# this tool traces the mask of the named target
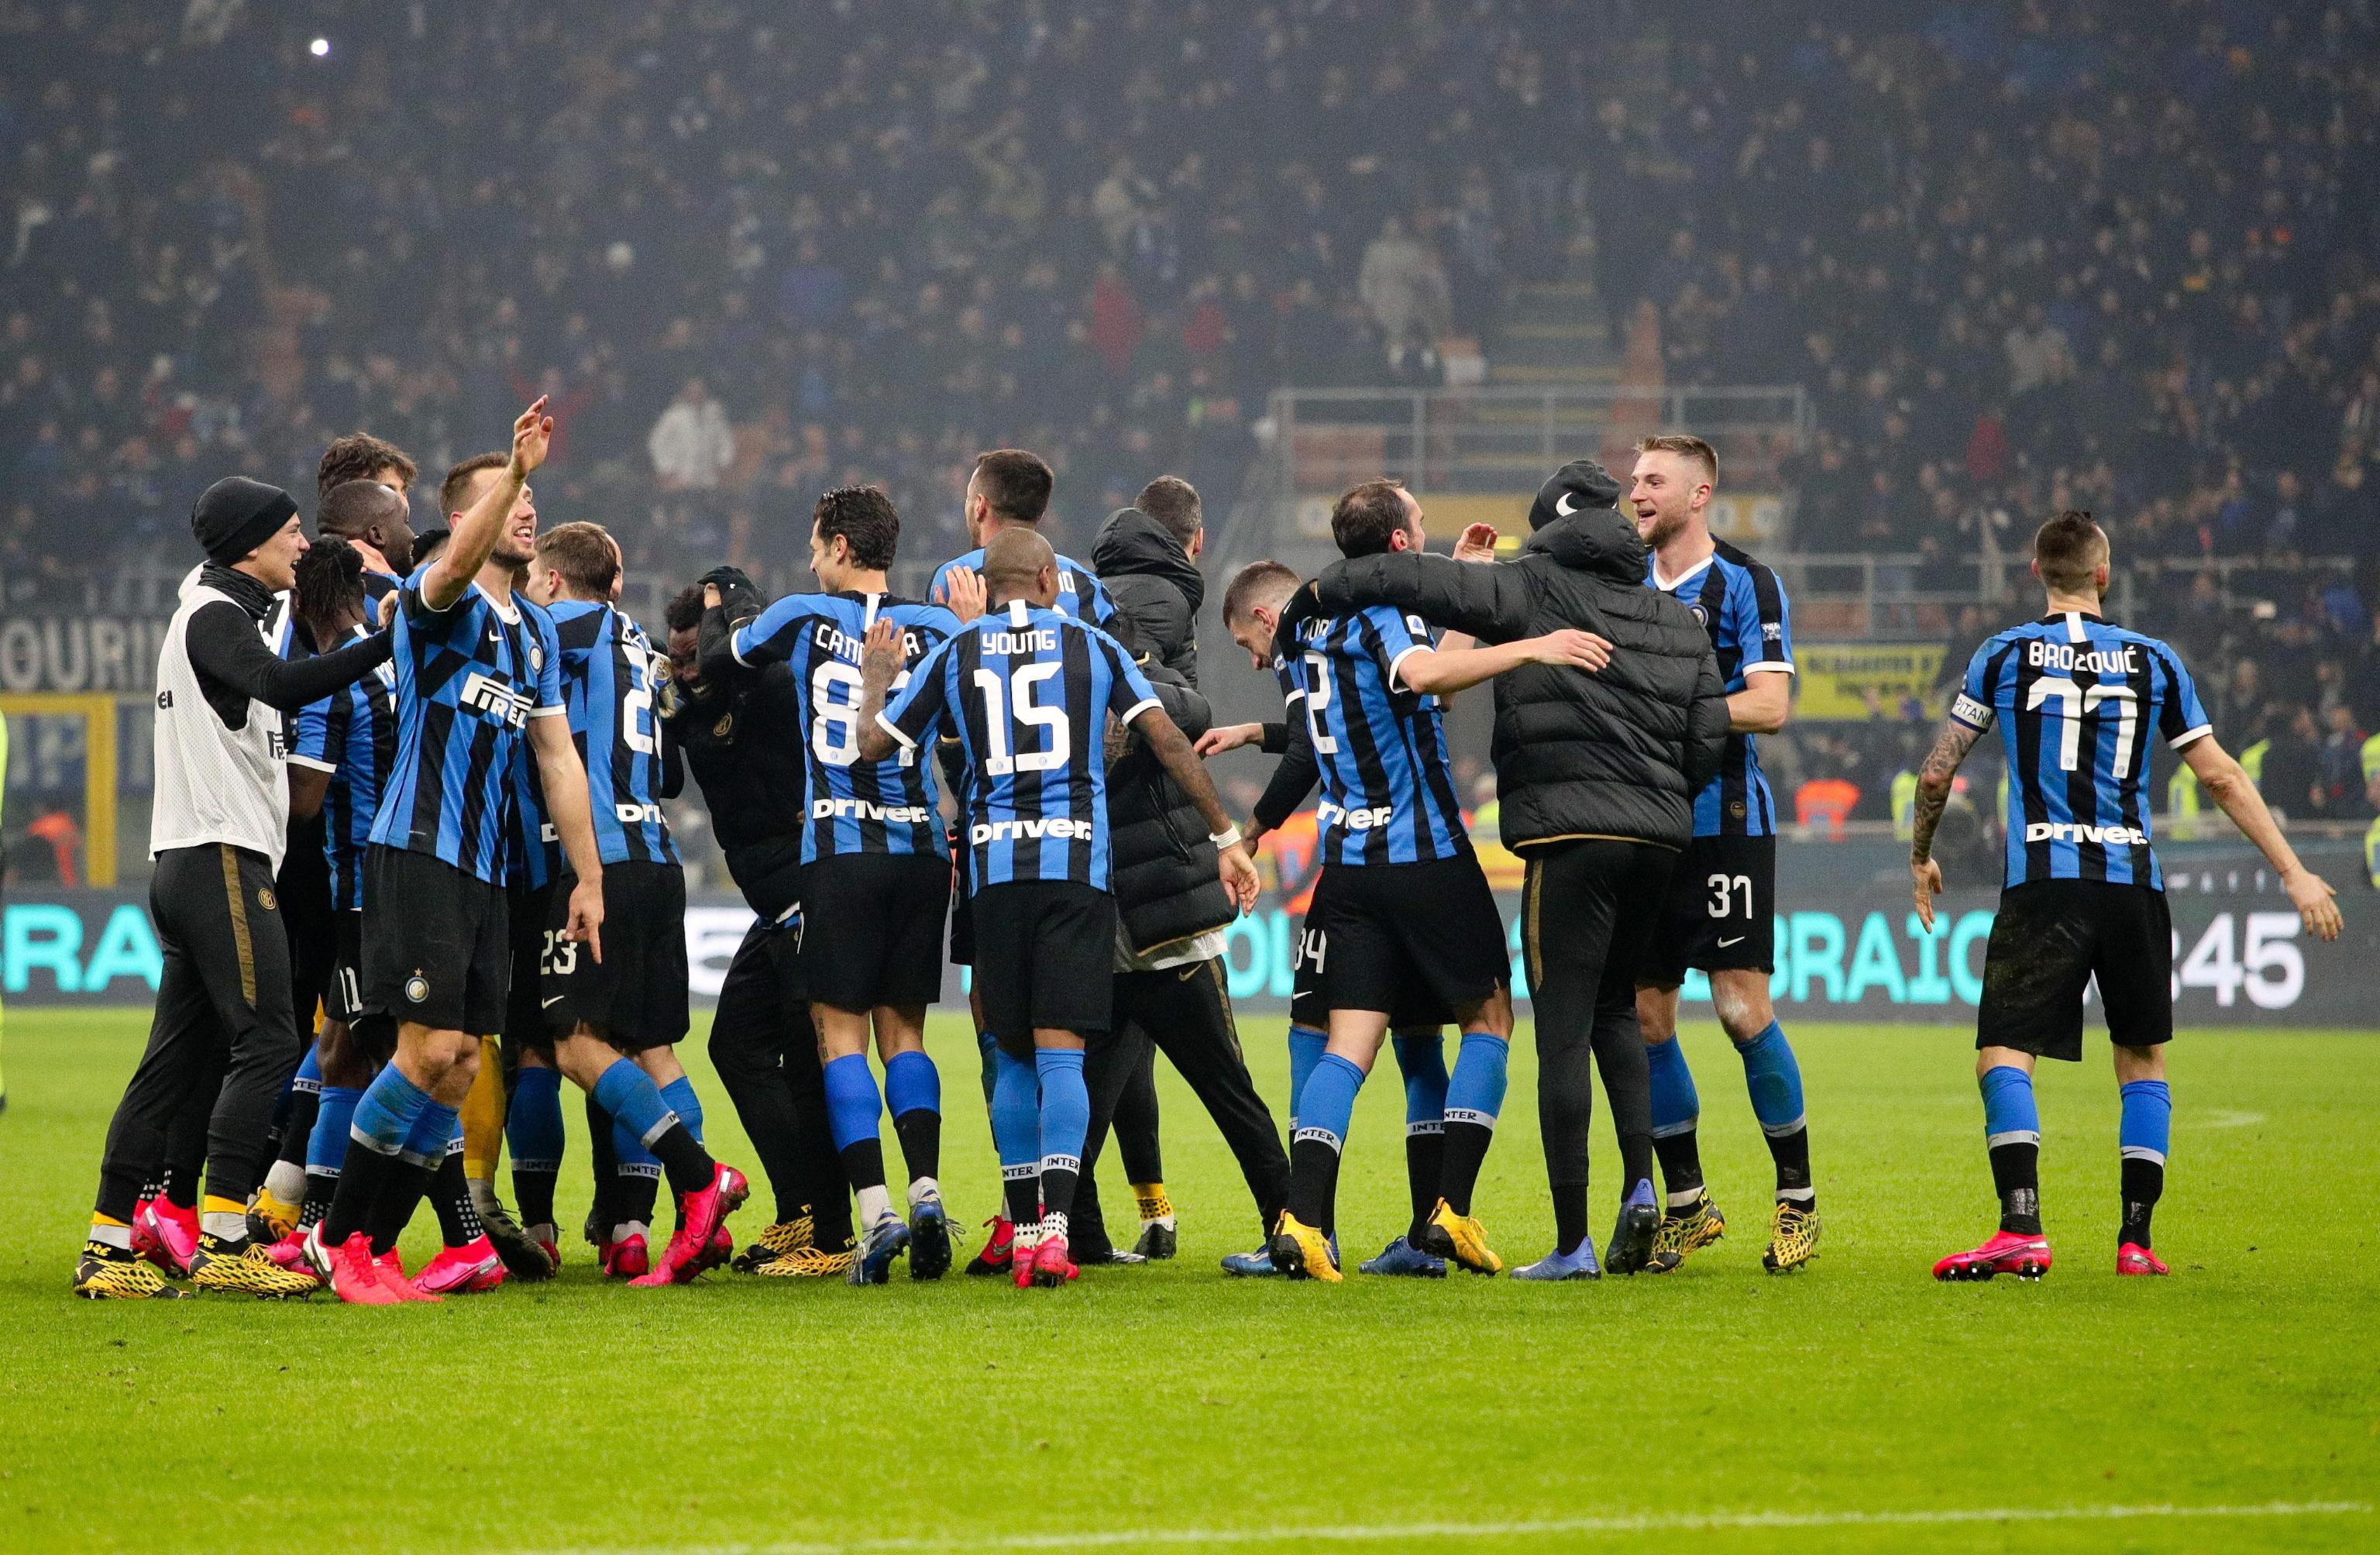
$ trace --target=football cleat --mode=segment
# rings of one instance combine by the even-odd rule
[[[1175,1210],[1162,1184],[1134,1184],[1133,1189],[1142,1229],[1134,1249],[1144,1259],[1172,1259],[1178,1250],[1178,1233]]]
[[[1145,1222],[1133,1252],[1143,1261],[1172,1259],[1178,1251],[1178,1233],[1175,1226],[1158,1221]]]
[[[1680,1267],[1688,1254],[1723,1239],[1726,1223],[1722,1212],[1706,1192],[1689,1210],[1665,1209],[1656,1234],[1653,1251],[1644,1271],[1657,1273],[1670,1272]]]
[[[965,1270],[968,1275],[1003,1275],[1011,1270],[1015,1239],[1015,1225],[1002,1216],[995,1215],[983,1223],[990,1231],[986,1245],[971,1260]]]
[[[1807,1209],[1789,1201],[1778,1200],[1773,1210],[1771,1241],[1763,1255],[1763,1268],[1772,1274],[1785,1274],[1800,1270],[1815,1257],[1823,1225],[1815,1209]]]
[[[399,1252],[392,1248],[385,1252],[372,1257],[370,1261],[382,1283],[401,1301],[433,1304],[443,1302],[443,1297],[423,1290],[407,1277]]]
[[[188,1297],[188,1293],[165,1282],[157,1270],[129,1251],[95,1242],[87,1243],[77,1264],[71,1289],[75,1296],[90,1299],[151,1299]]]
[[[1110,1245],[1103,1252],[1079,1257],[1077,1266],[1129,1267],[1145,1265],[1152,1260],[1136,1251],[1121,1249]]]
[[[302,1206],[290,1204],[277,1197],[269,1187],[259,1187],[248,1212],[252,1239],[268,1245],[285,1238],[295,1227],[302,1212]]]
[[[1446,1257],[1415,1246],[1407,1237],[1400,1236],[1390,1242],[1379,1255],[1359,1265],[1359,1272],[1370,1275],[1431,1278],[1444,1278],[1447,1271]]]
[[[846,1273],[846,1282],[852,1285],[887,1284],[892,1259],[909,1248],[912,1238],[910,1229],[888,1211],[860,1235],[854,1260]]]
[[[310,1268],[305,1257],[305,1243],[310,1227],[303,1229],[293,1227],[286,1235],[264,1246],[265,1255],[283,1268],[307,1270]]]
[[[756,1272],[764,1264],[811,1247],[814,1241],[814,1221],[808,1214],[800,1214],[792,1219],[770,1224],[734,1258],[731,1268],[738,1272]]]
[[[1220,1261],[1223,1273],[1237,1278],[1268,1278],[1276,1276],[1278,1272],[1266,1247],[1260,1247],[1256,1250],[1225,1256]]]
[[[519,1225],[501,1201],[492,1200],[479,1209],[486,1242],[500,1259],[504,1270],[523,1281],[536,1282],[552,1278],[559,1267],[558,1250],[552,1249],[551,1237],[542,1243]]]
[[[913,1206],[908,1226],[910,1245],[909,1272],[913,1281],[933,1281],[947,1273],[951,1264],[953,1234],[944,1205],[939,1197],[929,1197]]]
[[[1287,1210],[1283,1210],[1268,1247],[1273,1265],[1292,1279],[1310,1278],[1329,1282],[1340,1282],[1342,1278],[1329,1242],[1318,1229],[1302,1223]]]
[[[832,1251],[815,1245],[801,1247],[752,1266],[750,1272],[760,1276],[773,1278],[845,1278],[856,1260],[856,1248],[855,1245]]]
[[[1934,1266],[1933,1274],[1939,1281],[1986,1281],[2005,1272],[2027,1280],[2039,1280],[2048,1271],[2053,1260],[2052,1247],[2045,1235],[2010,1233],[1999,1230],[1980,1247],[1947,1256]]]
[[[491,1235],[483,1234],[463,1246],[444,1246],[410,1282],[420,1292],[433,1295],[478,1294],[494,1289],[504,1282],[506,1269]]]
[[[722,1163],[715,1163],[711,1181],[702,1188],[678,1196],[679,1222],[653,1270],[629,1282],[643,1287],[689,1283],[712,1264],[706,1262],[726,1218],[748,1197],[748,1184],[741,1172]]]
[[[202,1236],[191,1260],[190,1281],[195,1290],[215,1293],[250,1295],[262,1299],[305,1298],[319,1287],[320,1282],[310,1271],[285,1268],[270,1257],[265,1247],[250,1239],[233,1245],[212,1236]]]
[[[2148,1247],[2128,1242],[2119,1246],[2116,1271],[2119,1276],[2165,1276],[2170,1273],[2169,1268]]]
[[[199,1243],[199,1221],[197,1209],[176,1206],[161,1195],[143,1203],[135,1213],[133,1238],[136,1251],[147,1258],[170,1279],[186,1279]]]
[[[558,1242],[558,1228],[550,1223],[526,1228],[528,1238],[540,1248],[552,1270],[557,1272],[562,1260]]]
[[[1453,1261],[1474,1273],[1493,1276],[1503,1269],[1502,1259],[1488,1246],[1483,1226],[1475,1216],[1456,1215],[1442,1197],[1436,1207],[1425,1232],[1421,1251]]]
[[[309,1232],[306,1245],[307,1260],[343,1304],[382,1306],[398,1305],[404,1298],[385,1286],[371,1258],[368,1236],[359,1232],[334,1246],[323,1244],[319,1224]]]
[[[1544,1282],[1586,1280],[1600,1280],[1601,1273],[1591,1237],[1582,1237],[1576,1250],[1567,1254],[1556,1251],[1537,1262],[1519,1267],[1512,1272],[1515,1280]]]
[[[632,1234],[619,1241],[607,1241],[601,1245],[601,1270],[606,1278],[634,1281],[648,1274],[651,1267],[647,1239],[641,1234]]]
[[[1650,1182],[1641,1180],[1621,1209],[1613,1234],[1602,1258],[1603,1265],[1610,1273],[1632,1275],[1647,1268],[1658,1233],[1660,1215],[1654,1204]]]
[[[1029,1279],[1030,1286],[1037,1288],[1058,1288],[1078,1277],[1078,1268],[1069,1257],[1068,1239],[1063,1235],[1044,1233],[1034,1251]],[[1020,1278],[1020,1286],[1027,1282]]]

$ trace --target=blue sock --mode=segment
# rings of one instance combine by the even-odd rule
[[[979,1058],[979,1079],[988,1111],[992,1106],[1000,1075],[1000,1060],[997,1040],[990,1031],[978,1031],[977,1036]]]
[[[411,1083],[395,1063],[386,1063],[361,1095],[352,1119],[350,1137],[382,1156],[395,1156],[404,1149],[425,1109],[433,1104],[429,1094]]]
[[[838,1153],[860,1141],[880,1137],[880,1099],[875,1079],[865,1053],[847,1053],[831,1061],[823,1068],[823,1080],[832,1136]]]
[[[1089,1120],[1089,1099],[1084,1075],[1085,1054],[1081,1050],[1040,1049],[1035,1054],[1035,1069],[1039,1087],[1040,1185],[1043,1235],[1065,1236]]]
[[[922,1110],[939,1113],[942,1106],[938,1068],[924,1051],[897,1052],[884,1063],[883,1093],[887,1109],[896,1121],[906,1112]]]
[[[1390,1039],[1403,1082],[1408,1131],[1417,1124],[1437,1124],[1442,1123],[1448,1103],[1449,1083],[1442,1037],[1434,1033],[1424,1036],[1395,1036]]]
[[[2119,1132],[2120,1155],[2125,1159],[2151,1161],[2162,1168],[2168,1151],[2172,1104],[2168,1082],[2160,1080],[2140,1080],[2123,1084],[2120,1088],[2121,1111]]]
[[[615,1160],[614,1174],[657,1182],[662,1173],[661,1164],[640,1137],[615,1117],[613,1125],[613,1150]]]
[[[295,1090],[319,1092],[322,1087],[322,1077],[317,1049],[310,1044],[293,1077],[291,1088]]]
[[[355,1114],[365,1091],[360,1087],[325,1086],[322,1089],[315,1125],[308,1140],[307,1165],[308,1174],[335,1178],[341,1171]]]
[[[703,1140],[703,1110],[689,1077],[682,1075],[658,1088],[664,1104],[676,1114],[698,1143]]]
[[[557,1069],[525,1066],[519,1071],[506,1117],[506,1133],[515,1172],[558,1172],[565,1148],[565,1127],[560,1099],[561,1074]]]
[[[1738,1046],[1755,1113],[1765,1133],[1773,1137],[1793,1133],[1805,1125],[1803,1096],[1798,1063],[1779,1023],[1773,1020],[1751,1041]]]
[[[1308,1027],[1292,1025],[1288,1036],[1290,1072],[1290,1093],[1289,1125],[1293,1135],[1298,1125],[1298,1102],[1314,1067],[1325,1051],[1327,1038],[1323,1032]]]
[[[1037,1073],[1034,1064],[1013,1057],[996,1045],[990,1050],[995,1074],[995,1087],[990,1101],[990,1123],[1004,1187],[1003,1213],[1013,1223],[1030,1224],[1038,1221],[1039,1196],[1040,1123]]]
[[[399,1153],[401,1159],[433,1169],[442,1164],[449,1151],[450,1145],[460,1137],[458,1110],[432,1099],[422,1108],[409,1135]]]
[[[625,1058],[614,1061],[599,1077],[591,1093],[600,1108],[612,1116],[617,1124],[640,1144],[657,1137],[673,1115],[651,1079],[634,1063]]]
[[[1493,1129],[1508,1087],[1509,1040],[1485,1032],[1465,1032],[1463,1037],[1452,1075],[1441,1092],[1445,1118],[1449,1124],[1466,1123]],[[1409,1075],[1407,1087],[1409,1110],[1415,1085]]]
[[[1297,1139],[1311,1139],[1327,1145],[1335,1152],[1342,1150],[1351,1120],[1354,1103],[1366,1076],[1364,1071],[1346,1058],[1326,1052],[1317,1063],[1299,1098]]]
[[[1656,1139],[1690,1133],[1695,1129],[1699,1116],[1698,1094],[1681,1043],[1673,1037],[1670,1040],[1647,1046],[1652,1133]]]
[[[2013,1065],[1998,1065],[1987,1071],[1978,1082],[1984,1103],[1987,1147],[1995,1148],[2008,1145],[2039,1146],[2040,1124],[2031,1075]]]

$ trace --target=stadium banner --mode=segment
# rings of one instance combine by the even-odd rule
[[[163,617],[132,617],[103,614],[14,614],[0,626],[0,693],[145,693],[152,689],[160,645],[168,621]]]
[[[1942,644],[1895,644],[1803,641],[1795,643],[1796,686],[1795,715],[1802,720],[1866,721],[1940,718],[1944,698],[1934,688],[1946,651]]]
[[[1931,934],[1919,929],[1905,891],[1876,881],[1796,880],[1782,868],[1770,990],[1779,1008],[1803,1018],[1969,1024],[1980,997],[1984,954],[1993,918],[1994,893],[1968,892],[1946,896]],[[2368,1029],[2380,1002],[2380,914],[2350,903],[2347,937],[2337,946],[2312,945],[2276,884],[2252,870],[2179,876],[2170,898],[2176,931],[2176,1017],[2185,1026],[2291,1026]],[[163,958],[141,897],[120,890],[44,888],[25,893],[0,911],[0,994],[16,1005],[142,1005],[154,994]],[[1228,929],[1225,952],[1231,997],[1248,1014],[1286,1010],[1300,900],[1269,889],[1255,912]],[[735,898],[698,893],[689,905],[686,927],[692,990],[698,999],[714,998],[752,916]],[[1500,890],[1516,992],[1525,1001],[1518,893]],[[959,967],[946,971],[943,1008],[964,1007],[965,983]],[[1683,990],[1688,1002],[1708,1002],[1707,982],[1694,973]],[[1816,855],[1856,851],[1816,847]]]

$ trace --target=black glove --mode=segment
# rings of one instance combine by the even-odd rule
[[[746,620],[759,613],[765,606],[765,598],[748,577],[739,568],[730,565],[722,565],[712,569],[698,579],[698,586],[715,586],[719,590],[722,606],[731,621]]]

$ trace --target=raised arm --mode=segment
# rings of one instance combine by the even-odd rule
[[[1399,678],[1414,692],[1447,696],[1526,664],[1566,665],[1595,673],[1609,663],[1612,644],[1595,633],[1567,628],[1539,637],[1518,639],[1490,647],[1440,647],[1411,655],[1400,662]]]
[[[1379,554],[1339,562],[1324,569],[1310,588],[1293,595],[1289,611],[1332,615],[1383,603],[1418,615],[1439,628],[1465,633],[1489,643],[1508,642],[1525,635],[1532,615],[1526,576],[1519,565],[1463,563],[1448,557],[1409,552]]]
[[[528,478],[545,460],[555,423],[544,413],[548,399],[542,395],[516,419],[513,431],[510,458],[504,470],[466,514],[455,521],[447,546],[424,570],[419,589],[422,603],[433,611],[445,611],[462,597],[492,553]]]
[[[2331,885],[2304,868],[2244,769],[2210,734],[2196,739],[2183,749],[2183,758],[2207,795],[2273,866],[2307,930],[2326,942],[2336,940],[2343,924]]]

